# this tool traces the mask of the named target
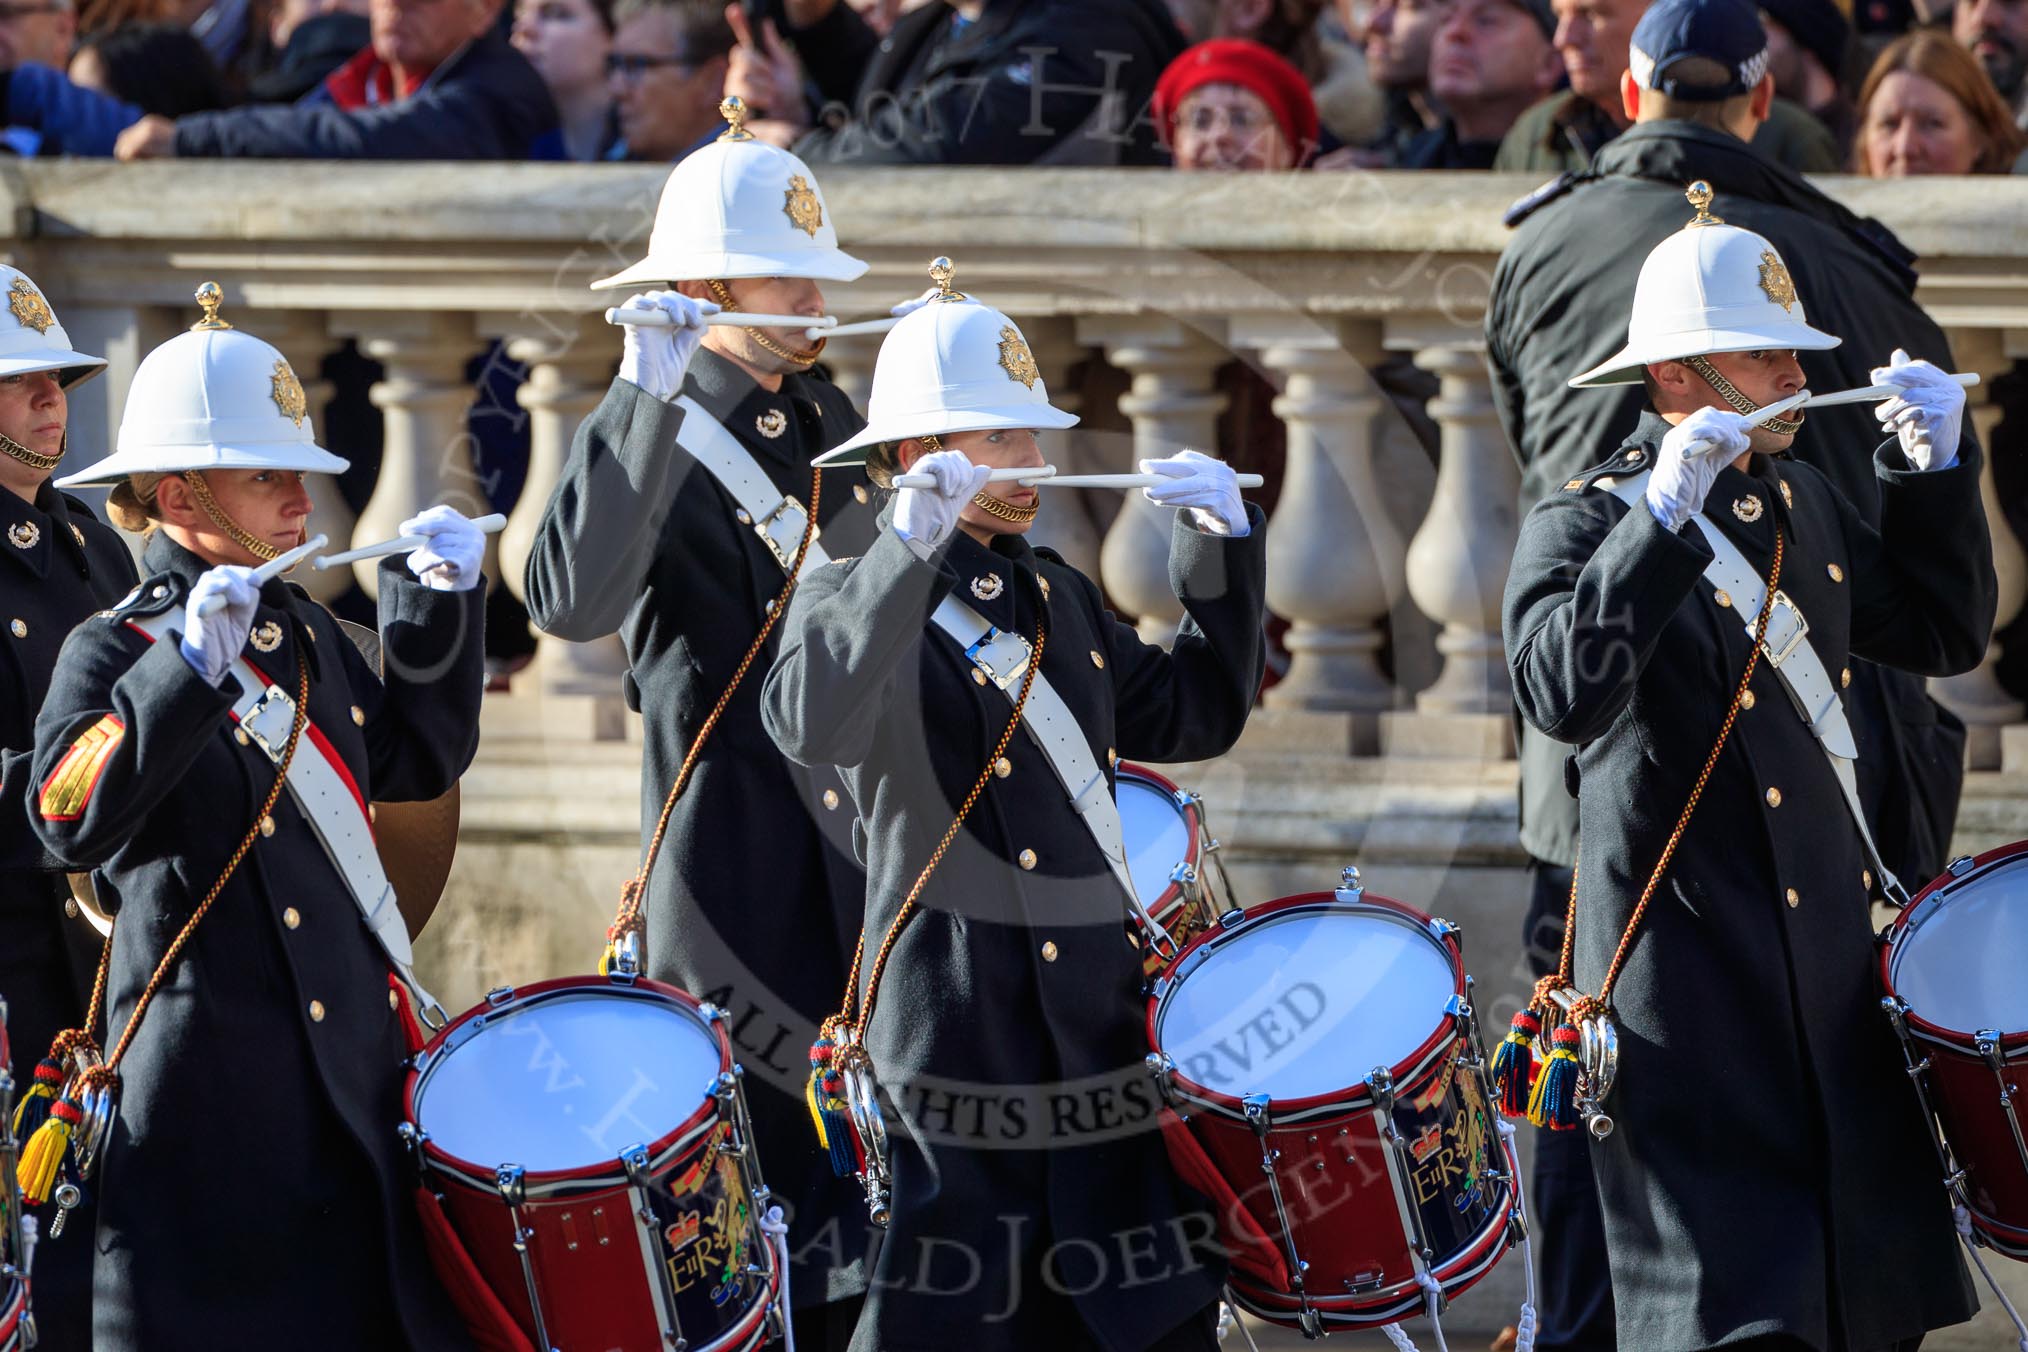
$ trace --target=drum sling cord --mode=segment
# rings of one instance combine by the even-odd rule
[[[809,549],[817,534],[823,470],[813,472],[806,524],[784,584],[775,597],[761,627],[726,686],[692,740],[672,784],[636,875],[623,886],[621,900],[614,922],[607,932],[607,945],[598,965],[601,975],[609,974],[619,961],[623,946],[631,938],[635,966],[646,956],[640,950],[645,928],[643,909],[646,887],[676,805],[694,772],[699,756],[775,627],[785,613]]]
[[[1581,1121],[1577,1095],[1583,1034],[1579,1028],[1589,1020],[1609,1020],[1613,987],[1630,953],[1647,909],[1672,860],[1736,722],[1760,658],[1781,575],[1784,553],[1784,534],[1777,529],[1768,582],[1756,622],[1750,652],[1715,741],[1625,927],[1597,997],[1577,992],[1565,1009],[1555,995],[1574,990],[1573,960],[1578,901],[1577,869],[1573,873],[1558,971],[1537,981],[1530,1002],[1516,1014],[1494,1057],[1493,1074],[1500,1112],[1552,1130],[1573,1130]],[[1537,1067],[1532,1046],[1547,1027],[1550,1052]]]
[[[805,1092],[819,1140],[829,1154],[836,1174],[844,1178],[861,1171],[848,1122],[844,1080],[848,1060],[872,1068],[863,1043],[872,1018],[887,961],[902,931],[914,913],[920,897],[994,773],[994,768],[1021,726],[1027,699],[1042,665],[1046,641],[1046,624],[1038,611],[1036,636],[1013,711],[993,750],[955,816],[901,904],[876,951],[868,976],[865,1004],[854,1022],[859,976],[864,958],[866,933],[863,925],[847,977],[841,1012],[826,1019],[811,1050],[812,1073]]]
[[[215,882],[169,944],[140,995],[110,1056],[100,1060],[98,1045],[90,1031],[103,1017],[113,941],[110,933],[104,941],[83,1027],[59,1033],[46,1060],[37,1066],[34,1087],[17,1114],[16,1131],[22,1128],[31,1103],[39,1103],[47,1115],[29,1134],[18,1164],[18,1182],[26,1202],[39,1205],[50,1196],[67,1153],[81,1177],[89,1150],[79,1149],[74,1137],[86,1121],[86,1098],[95,1099],[94,1108],[111,1113],[118,1088],[118,1069],[153,1000],[197,928],[262,833],[261,824],[269,819],[286,785],[289,768],[308,720],[309,676],[306,654],[299,651],[296,700],[290,733],[277,766],[275,778],[253,820]],[[105,1123],[95,1123],[89,1135],[104,1130]],[[62,1084],[60,1098],[50,1087],[52,1082]]]

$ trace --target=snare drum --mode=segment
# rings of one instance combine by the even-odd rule
[[[1136,892],[1153,919],[1163,927],[1180,948],[1210,923],[1225,906],[1208,870],[1219,846],[1208,834],[1201,795],[1183,789],[1151,769],[1124,760],[1116,766],[1116,798],[1122,821],[1130,875]],[[1157,975],[1168,959],[1150,948],[1143,963],[1148,976]]]
[[[2028,1081],[2028,894],[2028,842],[2018,842],[1954,864],[1912,900],[1885,934],[1880,971],[1891,1014],[1915,1064],[1926,1060],[1929,1096],[1964,1179],[1964,1194],[1976,1230],[1995,1250],[2028,1261],[2028,1107],[2021,1090]]]
[[[29,1345],[28,1332],[33,1326],[28,1316],[26,1284],[17,1277],[0,1272],[0,1352],[20,1352]]]
[[[781,1273],[756,1217],[768,1207],[722,1013],[671,987],[642,978],[555,979],[520,990],[500,990],[443,1029],[421,1053],[407,1083],[405,1136],[420,1156],[427,1189],[448,1222],[448,1235],[425,1208],[425,1229],[454,1294],[474,1275],[536,1348],[650,1351],[678,1345],[694,1352],[748,1352],[779,1332]]]
[[[1354,888],[1282,899],[1227,916],[1188,947],[1152,991],[1147,1016],[1151,1066],[1172,1109],[1163,1125],[1178,1172],[1217,1205],[1237,1304],[1264,1320],[1310,1333],[1393,1322],[1426,1310],[1425,1274],[1450,1297],[1477,1282],[1522,1235],[1513,1159],[1494,1123],[1486,1066],[1454,926]]]

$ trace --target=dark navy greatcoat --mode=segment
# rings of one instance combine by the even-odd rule
[[[1649,1352],[1685,1352],[1747,1337],[1781,1333],[1826,1352],[1883,1347],[1968,1318],[1975,1307],[1930,1143],[1879,997],[1868,896],[1876,887],[1827,758],[1765,659],[1612,993],[1621,1061],[1608,1104],[1618,1128],[1593,1154],[1603,1199],[1621,1346]],[[1630,507],[1599,483],[1648,468],[1667,425],[1651,412],[1616,456],[1547,498],[1525,519],[1505,595],[1504,632],[1517,704],[1530,725],[1577,748],[1581,828],[1575,970],[1578,987],[1596,995],[1631,912],[1714,744],[1751,646],[1744,619],[1701,575],[1712,555],[1698,524],[1671,533],[1638,500]],[[1761,454],[1719,472],[1704,513],[1766,578],[1779,530],[1786,543],[1779,585],[1808,618],[1810,641],[1836,683],[1855,655],[1929,676],[1967,671],[1986,651],[1996,590],[1971,444],[1957,468],[1914,474],[1893,441],[1876,452],[1881,526],[1876,532],[1819,470]]]
[[[125,595],[135,580],[133,558],[116,532],[96,519],[86,505],[43,482],[33,502],[0,488],[0,780],[0,999],[4,999],[17,1094],[27,1089],[33,1069],[59,1031],[82,1024],[103,940],[71,903],[63,874],[35,835],[27,815],[34,724],[64,639],[76,624]],[[89,1342],[91,1212],[87,1209],[72,1215],[63,1236],[38,1246],[34,1270],[36,1323],[45,1348],[85,1348]]]
[[[789,764],[763,731],[759,710],[761,685],[780,639],[778,630],[757,655],[701,753],[687,789],[676,805],[648,886],[646,963],[649,974],[727,1009],[735,1056],[743,1063],[763,1174],[789,1215],[793,1299],[804,1307],[854,1295],[863,1287],[864,1218],[820,1151],[803,1097],[810,1045],[841,992],[863,905],[864,876],[851,854],[851,811],[837,774]],[[527,563],[525,592],[532,620],[544,632],[582,642],[620,632],[629,656],[628,696],[643,715],[642,832],[645,847],[686,753],[762,627],[787,573],[753,529],[737,521],[735,499],[679,444],[685,412],[625,380],[615,380],[604,401],[581,423]],[[844,393],[819,373],[789,374],[773,392],[708,348],[693,357],[684,389],[742,444],[779,492],[810,503],[814,457],[864,426]],[[826,469],[818,510],[822,545],[833,555],[861,550],[874,526],[862,471]],[[602,936],[586,935],[588,956]]]
[[[1018,729],[892,951],[866,1040],[892,1107],[894,1210],[853,1347],[859,1352],[965,1349],[1140,1352],[1212,1303],[1223,1278],[1223,1264],[1194,1244],[1211,1233],[1207,1204],[1173,1176],[1157,1127],[1156,1096],[1145,1074],[1141,953],[1128,941],[1124,895],[1038,745]],[[1046,624],[1041,671],[1073,715],[1094,760],[1192,761],[1222,754],[1240,735],[1262,676],[1265,528],[1255,511],[1251,535],[1225,540],[1177,522],[1169,573],[1189,617],[1171,652],[1145,643],[1106,609],[1097,586],[1054,554],[1002,535],[989,548],[961,533],[928,561],[887,528],[864,556],[816,571],[797,592],[763,707],[769,730],[793,759],[842,766],[863,823],[869,961],[1008,726],[1013,704],[997,687],[979,684],[961,647],[926,622],[942,597],[953,593],[995,626],[1031,638]]]
[[[262,1349],[463,1348],[464,1331],[434,1279],[415,1214],[413,1174],[397,1137],[407,1042],[394,1003],[388,959],[288,791],[166,977],[122,1063],[118,1115],[94,1179],[99,1198],[93,1349]],[[178,652],[179,619],[158,643],[127,622],[160,612],[178,616],[205,562],[159,533],[144,554],[149,574],[129,606],[83,624],[64,647],[36,730],[35,785],[43,786],[78,739],[110,716],[123,730],[80,804],[39,795],[34,821],[45,847],[67,863],[98,867],[102,899],[117,910],[108,1001],[111,1052],[161,956],[257,820],[276,768],[256,746],[237,742],[227,711],[242,693],[233,675],[211,687]],[[279,626],[278,646],[243,650],[251,665],[294,695],[299,659],[310,668],[310,716],[367,802],[432,799],[456,781],[475,751],[483,673],[482,590],[430,591],[391,559],[379,577],[384,684],[326,611],[282,580],[265,586],[251,629]]]

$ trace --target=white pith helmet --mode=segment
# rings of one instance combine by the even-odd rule
[[[944,293],[903,317],[887,335],[879,350],[868,405],[868,424],[859,434],[815,459],[815,466],[862,464],[868,451],[878,444],[947,433],[991,429],[1063,429],[1077,424],[1077,416],[1052,407],[1032,354],[1018,327],[1004,313],[949,288],[955,269],[948,258],[938,258],[929,271]]]
[[[137,369],[130,386],[114,453],[92,466],[56,481],[63,487],[116,484],[135,474],[194,470],[267,469],[335,473],[348,469],[348,462],[317,445],[303,388],[286,359],[271,345],[217,318],[222,297],[217,284],[206,282],[196,294],[206,318],[151,351]]]
[[[0,264],[0,284],[9,314],[0,315],[0,376],[56,371],[59,384],[67,389],[99,373],[106,366],[106,359],[74,351],[68,336],[36,284],[17,268]]]
[[[1788,269],[1770,242],[1757,233],[1725,224],[1707,211],[1713,195],[1708,183],[1693,182],[1685,194],[1698,213],[1691,222],[1659,243],[1647,256],[1638,278],[1625,346],[1602,364],[1567,381],[1571,388],[1640,383],[1647,365],[1689,357],[1758,350],[1822,350],[1838,346],[1842,339],[1810,327]]]
[[[837,234],[814,174],[798,156],[755,139],[744,130],[745,108],[738,96],[728,96],[720,107],[731,127],[716,140],[690,154],[671,170],[660,197],[644,260],[590,285],[593,290],[660,285],[674,282],[779,276],[845,282],[861,277],[870,265],[838,249]]]

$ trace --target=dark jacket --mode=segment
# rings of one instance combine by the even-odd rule
[[[82,1025],[103,940],[79,914],[61,872],[34,832],[28,813],[35,784],[32,759],[34,725],[64,641],[73,627],[129,592],[135,579],[134,561],[118,534],[97,520],[87,506],[44,482],[32,504],[10,491],[0,491],[0,625],[0,837],[0,990],[18,1094],[26,1089],[36,1062],[47,1053],[57,1032]],[[69,1218],[65,1235],[37,1246],[34,1268],[35,1310],[44,1348],[87,1347],[90,1339],[91,1214],[87,1211]]]
[[[1448,117],[1436,126],[1427,128],[1405,143],[1393,167],[1405,170],[1487,170],[1493,168],[1499,142],[1465,142],[1458,138],[1455,125]]]
[[[348,112],[325,98],[322,90],[295,104],[249,106],[187,116],[177,121],[174,145],[177,156],[431,160],[491,160],[527,158],[535,143],[558,125],[558,112],[539,73],[496,27],[491,27],[440,65],[410,98]]]
[[[1584,171],[1598,152],[1623,132],[1594,102],[1566,90],[1549,96],[1524,112],[1503,140],[1492,168],[1498,171],[1558,174]],[[1833,134],[1800,106],[1776,97],[1767,120],[1757,129],[1752,144],[1761,155],[1798,173],[1839,173],[1846,165]]]
[[[407,1042],[393,1002],[388,959],[288,791],[167,975],[123,1061],[117,1115],[98,1172],[94,1349],[273,1348],[280,1330],[291,1349],[462,1348],[464,1332],[434,1280],[416,1219],[412,1176],[396,1136]],[[84,623],[64,646],[36,731],[36,782],[44,785],[72,747],[109,717],[125,729],[75,804],[43,799],[33,823],[54,856],[99,868],[101,898],[117,912],[107,1002],[115,1042],[161,956],[257,819],[276,769],[257,746],[238,742],[226,713],[242,691],[229,674],[217,689],[194,672],[171,635],[156,643],[126,621],[180,610],[205,563],[159,534],[144,556],[151,573],[127,607]],[[252,630],[278,625],[279,647],[245,649],[256,670],[294,695],[299,660],[310,668],[310,716],[367,801],[431,799],[453,784],[475,751],[483,670],[482,589],[450,594],[425,589],[392,559],[380,575],[380,625],[389,676],[384,685],[326,611],[280,580],[265,586]]]
[[[1766,236],[1784,258],[1812,325],[1845,339],[1838,349],[1798,354],[1810,388],[1823,392],[1864,386],[1897,344],[1950,370],[1949,342],[1914,300],[1913,256],[1878,222],[1861,218],[1726,132],[1681,121],[1638,124],[1604,147],[1590,170],[1552,183],[1509,212],[1516,231],[1496,266],[1485,327],[1495,409],[1522,468],[1522,504],[1539,501],[1596,460],[1598,448],[1619,443],[1646,405],[1641,385],[1572,390],[1566,380],[1611,356],[1625,341],[1637,278],[1648,251],[1691,219],[1683,188],[1697,178],[1713,184],[1715,215]],[[1961,728],[1928,697],[1920,681],[1864,663],[1856,667],[1860,704],[1854,715],[1862,789],[1890,863],[1912,885],[1941,871],[1962,780]],[[1879,492],[1866,448],[1879,438],[1868,403],[1812,411],[1792,453],[1826,474],[1869,523],[1879,522]],[[1564,753],[1523,732],[1523,842],[1534,856],[1565,865],[1574,858],[1575,812],[1561,772]]]
[[[761,684],[781,638],[778,628],[755,659],[703,750],[688,789],[676,804],[648,887],[647,972],[728,1010],[728,1029],[744,1066],[766,1181],[790,1214],[794,1296],[800,1305],[848,1295],[863,1284],[864,1216],[821,1152],[803,1098],[810,1046],[842,990],[863,903],[864,878],[851,853],[852,810],[835,772],[807,771],[784,760],[761,727]],[[619,631],[629,653],[628,699],[645,717],[641,817],[644,842],[652,834],[683,758],[765,621],[786,572],[752,529],[736,521],[734,499],[679,445],[685,414],[624,380],[616,380],[601,405],[582,422],[528,558],[525,593],[533,622],[548,633],[581,642]],[[724,358],[704,349],[693,358],[685,390],[744,444],[780,492],[810,502],[814,457],[864,426],[844,394],[819,374],[789,375],[772,395]],[[844,468],[824,471],[819,513],[824,548],[834,555],[855,552],[872,536],[873,515],[863,474]]]
[[[1611,995],[1621,1061],[1608,1104],[1618,1128],[1593,1154],[1603,1200],[1620,1345],[1649,1352],[1688,1352],[1750,1335],[1785,1333],[1815,1348],[1879,1348],[1967,1318],[1975,1308],[1922,1117],[1879,1001],[1865,859],[1828,761],[1765,660],[1741,711]],[[1575,966],[1578,987],[1596,995],[1631,912],[1714,744],[1751,646],[1742,616],[1701,579],[1712,553],[1697,525],[1672,534],[1637,500],[1630,507],[1596,481],[1649,465],[1667,425],[1649,414],[1623,452],[1545,499],[1525,520],[1505,595],[1503,629],[1516,699],[1529,724],[1578,750],[1582,830]],[[1854,653],[1930,676],[1967,671],[1984,656],[1996,590],[1978,492],[1976,447],[1953,470],[1912,474],[1891,440],[1876,453],[1884,524],[1878,533],[1817,470],[1784,458],[1721,470],[1706,502],[1708,516],[1766,579],[1778,528],[1787,542],[1779,586],[1807,616],[1811,643],[1835,681]]]
[[[954,12],[944,3],[926,5],[901,16],[882,39],[845,3],[818,24],[793,32],[800,56],[828,106],[794,149],[812,163],[905,164],[1161,164],[1162,158],[1147,111],[1159,74],[1186,46],[1161,0],[989,0],[981,18],[954,32]]]
[[[1127,938],[1125,898],[1037,744],[1017,731],[894,946],[866,1041],[889,1099],[894,1158],[894,1210],[853,1347],[858,1352],[1101,1347],[1136,1352],[1214,1301],[1223,1267],[1188,1244],[1211,1233],[1206,1203],[1173,1177],[1156,1124],[1156,1101],[1146,1077],[1140,954]],[[1003,535],[989,549],[961,533],[927,562],[888,528],[863,557],[816,571],[798,592],[764,700],[766,727],[793,759],[842,765],[860,814],[868,873],[866,951],[873,955],[1011,720],[1011,701],[997,688],[977,682],[962,649],[925,621],[945,594],[956,594],[992,624],[1032,639],[1046,620],[1041,671],[1071,711],[1097,765],[1119,756],[1160,763],[1218,756],[1240,736],[1263,670],[1264,527],[1256,510],[1250,536],[1226,541],[1177,523],[1169,573],[1190,617],[1170,652],[1146,643],[1107,610],[1096,585],[1052,553]]]

